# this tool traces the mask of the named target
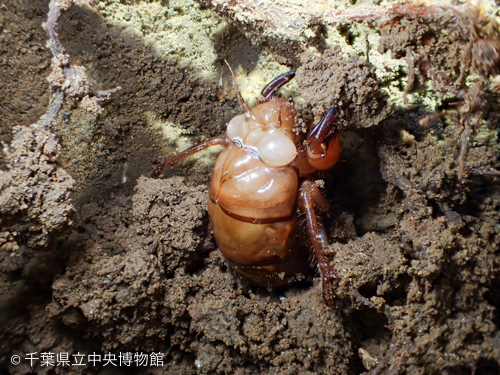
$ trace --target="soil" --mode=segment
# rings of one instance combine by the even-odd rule
[[[297,44],[279,43],[284,36],[255,19],[215,1],[198,4],[187,1],[98,1],[102,17],[86,6],[72,6],[59,18],[59,36],[73,64],[85,66],[93,91],[123,87],[103,105],[103,113],[89,113],[75,100],[67,100],[50,130],[36,122],[45,113],[50,94],[51,57],[42,25],[47,16],[49,1],[5,0],[0,5],[1,47],[0,96],[0,139],[6,147],[0,161],[0,372],[7,374],[154,373],[178,374],[500,374],[500,147],[498,143],[499,99],[495,79],[500,59],[494,52],[500,37],[483,17],[479,29],[464,16],[461,26],[451,9],[438,17],[431,11],[418,18],[412,7],[395,19],[369,24],[372,57],[366,56],[365,29],[354,23],[341,25],[296,23],[311,30],[311,38],[298,38]],[[150,173],[164,155],[172,155],[183,142],[197,143],[223,133],[227,122],[241,110],[234,86],[223,66],[223,58],[231,58],[244,94],[258,92],[278,70],[297,69],[295,101],[300,131],[334,104],[339,104],[343,151],[340,163],[320,176],[332,208],[321,216],[331,242],[327,255],[335,274],[337,307],[329,310],[322,301],[321,286],[313,264],[307,280],[277,291],[255,286],[228,267],[213,238],[206,209],[209,182],[216,152],[172,167],[162,179],[151,179]],[[104,366],[103,362],[81,366],[53,366],[25,359],[28,353],[66,353],[70,355],[124,353],[162,353],[163,366]],[[171,53],[151,41],[168,33],[190,36]],[[208,52],[216,56],[206,65],[193,57]],[[474,39],[469,58],[459,58]],[[462,75],[477,78],[461,86]],[[133,22],[144,34],[129,32]],[[464,149],[464,128],[471,132]],[[135,17],[146,17],[151,23],[138,23]],[[11,363],[14,355],[20,355],[20,365]],[[440,34],[444,24],[451,32]]]

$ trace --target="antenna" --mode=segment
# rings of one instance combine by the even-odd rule
[[[230,71],[237,90],[240,102],[243,107],[245,111],[249,113],[251,111],[249,106],[247,105],[242,96],[237,82],[233,71],[227,60],[224,59],[224,61],[228,67]]]

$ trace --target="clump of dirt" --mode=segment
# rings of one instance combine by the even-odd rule
[[[457,21],[456,16],[453,12],[449,12],[442,14],[439,18],[439,22],[429,22],[429,18],[409,17],[407,18],[403,17],[391,22],[384,23],[380,27],[381,37],[380,42],[377,48],[382,53],[389,51],[394,58],[405,58],[409,52],[427,50],[429,53],[428,57],[431,61],[434,67],[438,67],[443,72],[447,72],[457,76],[457,78],[460,73],[461,58],[450,58],[450,56],[461,56],[461,51],[468,40],[468,36],[462,32],[460,25]],[[450,31],[442,33],[443,27]]]
[[[300,95],[309,102],[314,103],[313,110],[319,119],[332,106],[339,105],[342,111],[338,119],[345,122],[347,127],[354,128],[366,128],[380,124],[386,118],[390,111],[390,106],[387,105],[384,95],[380,91],[380,86],[375,76],[375,68],[365,60],[354,55],[347,59],[342,56],[340,47],[337,46],[327,50],[319,57],[309,54],[303,54],[300,67],[297,71],[296,79],[300,89]]]
[[[23,263],[22,258],[27,260],[29,251],[45,249],[73,223],[71,219],[74,209],[70,195],[74,187],[74,181],[68,173],[58,165],[57,158],[60,148],[54,136],[40,126],[35,125],[18,129],[10,146],[4,148],[7,161],[7,171],[0,171],[0,246],[2,266],[10,270],[17,269],[16,263]]]
[[[338,298],[351,298],[353,288],[359,291],[363,296],[380,296],[393,295],[403,286],[401,282],[407,272],[406,259],[399,246],[397,241],[391,240],[374,232],[368,232],[363,236],[344,244],[334,242],[329,249],[335,260],[332,264],[338,279]],[[380,302],[381,298],[377,300],[372,303]]]
[[[170,179],[166,181],[142,178],[137,181],[136,192],[133,198],[133,208],[132,215],[137,222],[136,233],[155,240],[160,259],[165,268],[165,272],[170,276],[177,268],[185,268],[189,258],[197,258],[201,251],[200,245],[206,236],[206,200],[208,192],[204,185],[189,189],[183,184],[181,179]]]

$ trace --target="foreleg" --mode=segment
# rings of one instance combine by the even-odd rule
[[[289,71],[279,76],[273,80],[262,90],[261,95],[263,98],[264,102],[270,99],[276,92],[280,88],[291,80],[295,75],[295,71]]]
[[[340,126],[337,124],[333,124],[336,122],[339,110],[337,103],[334,107],[330,108],[322,119],[315,125],[311,129],[307,138],[307,156],[310,165],[319,170],[324,170],[329,169],[335,165],[339,158],[341,153],[340,136]]]

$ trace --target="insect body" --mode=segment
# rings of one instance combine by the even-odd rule
[[[327,237],[317,220],[313,206],[323,211],[328,209],[328,203],[314,183],[306,178],[317,170],[329,169],[338,161],[340,150],[338,128],[332,129],[336,114],[336,108],[330,109],[322,120],[311,129],[306,139],[293,133],[296,117],[294,106],[273,94],[294,76],[294,72],[288,72],[273,80],[262,92],[261,103],[252,109],[247,106],[238,90],[240,100],[245,110],[244,114],[234,117],[228,124],[225,137],[218,137],[195,146],[178,155],[163,160],[153,173],[153,177],[159,177],[167,166],[214,145],[226,146],[216,161],[210,187],[208,211],[217,245],[232,268],[260,285],[267,287],[285,286],[307,267],[307,254],[300,245],[297,235],[296,203],[305,214],[307,229],[323,282],[323,297],[326,304],[331,307],[333,300],[333,276],[323,251],[328,244]]]

